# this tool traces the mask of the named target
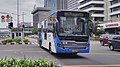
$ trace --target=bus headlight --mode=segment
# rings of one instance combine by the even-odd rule
[[[63,48],[64,48],[64,46],[58,43],[57,42],[57,46]]]
[[[57,43],[57,46],[60,47],[61,47],[61,44]]]

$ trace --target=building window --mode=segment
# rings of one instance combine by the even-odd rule
[[[19,33],[19,36],[21,36],[21,33]]]
[[[18,36],[18,33],[16,33],[16,36]]]
[[[120,2],[120,0],[113,0],[112,2],[111,0],[111,5],[115,4]]]

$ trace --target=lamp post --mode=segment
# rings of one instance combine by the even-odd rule
[[[19,30],[19,0],[17,0],[17,26]]]

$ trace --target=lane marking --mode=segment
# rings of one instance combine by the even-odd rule
[[[103,66],[101,67],[105,66],[103,67],[108,66],[120,66],[120,64],[111,64],[107,65],[74,65],[62,66],[65,67],[100,67]]]

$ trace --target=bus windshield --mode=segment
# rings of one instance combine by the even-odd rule
[[[60,26],[59,35],[63,36],[62,35],[68,36],[71,35],[87,35],[88,33],[87,32],[88,22],[87,24],[87,19],[82,17],[60,17]]]

